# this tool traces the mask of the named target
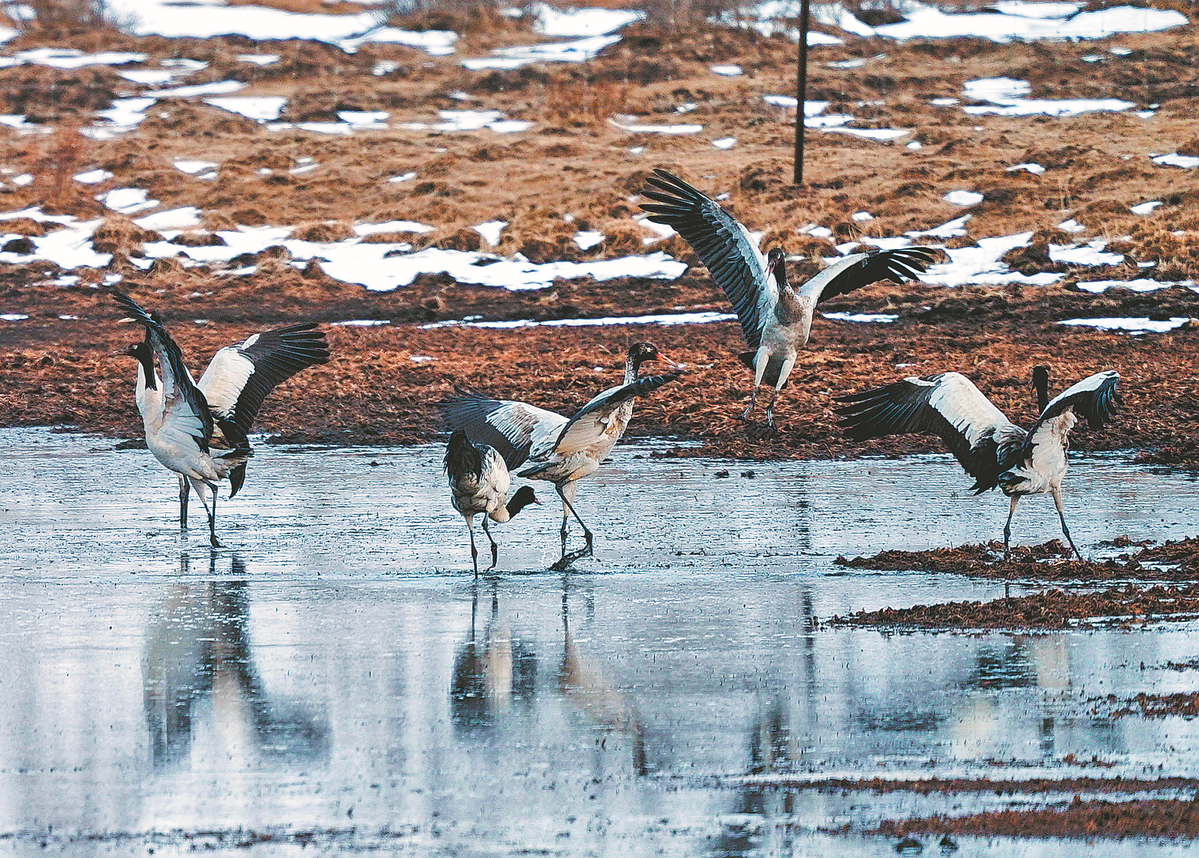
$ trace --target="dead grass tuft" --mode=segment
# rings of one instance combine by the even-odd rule
[[[547,83],[544,89],[544,100],[543,115],[554,120],[577,126],[600,124],[616,114],[626,112],[629,98],[633,87],[629,82],[607,81],[583,82],[562,77]]]
[[[135,255],[142,255],[144,243],[160,241],[164,238],[155,231],[142,228],[124,215],[114,215],[107,216],[94,234],[92,242],[94,249],[101,253],[111,253],[115,260],[126,260]]]
[[[343,241],[354,237],[355,233],[351,225],[345,221],[337,220],[335,221],[321,221],[304,223],[297,226],[292,233],[292,238],[304,241],[322,243]]]

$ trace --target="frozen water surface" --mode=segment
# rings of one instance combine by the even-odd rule
[[[7,477],[0,482],[0,664],[0,854],[310,854],[356,851],[408,855],[894,855],[894,841],[818,829],[865,830],[882,818],[1069,801],[1072,796],[931,795],[804,789],[795,784],[832,777],[1199,776],[1199,722],[1092,716],[1089,698],[1189,690],[1194,674],[1162,667],[1194,656],[1193,623],[1035,635],[901,634],[832,629],[813,621],[862,608],[1000,595],[1003,585],[946,575],[851,573],[833,565],[835,555],[955,544],[997,537],[1007,505],[1001,496],[968,497],[968,482],[946,456],[880,461],[755,464],[716,461],[649,458],[649,448],[626,445],[578,494],[579,511],[595,525],[597,555],[566,576],[543,571],[556,554],[558,505],[550,503],[495,531],[501,544],[499,575],[473,581],[463,529],[442,487],[441,447],[301,450],[260,445],[241,496],[218,507],[226,549],[209,550],[198,527],[188,539],[177,535],[175,481],[143,450],[117,451],[112,441],[33,430],[0,432]],[[1186,476],[1137,469],[1118,457],[1076,458],[1066,488],[1074,535],[1086,552],[1113,535],[1175,539],[1193,527],[1199,484]],[[1186,843],[1072,841],[1071,855],[1184,855]],[[959,855],[1061,855],[1061,843],[961,838]],[[1037,497],[1020,506],[1015,526],[1021,543],[1057,533],[1052,505]],[[1075,767],[1095,757],[1111,767]]]

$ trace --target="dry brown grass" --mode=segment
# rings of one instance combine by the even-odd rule
[[[544,85],[543,115],[550,119],[578,126],[600,124],[616,114],[627,112],[632,85],[626,82],[608,81],[599,81],[588,83],[574,79],[558,78]]]

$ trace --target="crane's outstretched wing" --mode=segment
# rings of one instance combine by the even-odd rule
[[[601,440],[609,431],[613,414],[622,403],[635,397],[647,395],[682,375],[684,371],[676,371],[662,375],[645,377],[601,392],[570,418],[561,429],[552,449],[556,455],[566,455],[584,450]]]
[[[968,378],[955,371],[921,378],[913,377],[865,392],[835,397],[843,405],[833,409],[841,418],[838,424],[847,436],[858,441],[895,434],[935,434],[943,439],[951,452],[976,483],[971,487],[976,493],[995,487],[999,475],[1014,464],[1025,436],[1024,431],[1012,424]]]
[[[234,426],[238,437],[229,440],[242,440],[248,434],[265,398],[276,386],[307,367],[329,362],[329,351],[324,332],[317,330],[317,323],[304,323],[252,335],[243,342],[220,349],[213,357],[198,384],[222,429]]]
[[[113,297],[127,317],[143,325],[158,362],[158,370],[162,375],[162,404],[161,431],[164,441],[183,444],[185,439],[191,439],[204,453],[208,452],[208,442],[213,432],[213,420],[205,396],[196,386],[183,361],[180,349],[159,321],[123,292],[113,289]]]
[[[937,253],[936,249],[920,246],[888,250],[872,250],[868,252],[852,254],[836,261],[809,280],[797,291],[800,296],[809,298],[813,306],[821,302],[882,280],[891,280],[897,283],[917,279],[919,273],[923,273],[934,260]]]
[[[766,262],[745,227],[714,201],[678,177],[659,167],[647,180],[649,185],[641,194],[654,202],[640,205],[653,222],[671,226],[690,244],[731,303],[739,319],[747,345],[752,352],[758,349],[763,328],[779,299],[777,287],[766,275]]]
[[[1089,426],[1100,429],[1114,414],[1121,401],[1117,388],[1119,376],[1115,370],[1104,370],[1076,383],[1050,401],[1029,431],[1021,454],[1026,458],[1030,458],[1036,445],[1040,444],[1052,434],[1060,431],[1056,425],[1062,416],[1071,412],[1086,419]]]
[[[520,402],[493,399],[467,386],[455,385],[456,396],[439,404],[446,425],[450,430],[464,429],[472,440],[495,448],[503,458],[509,470],[514,470],[527,460],[533,447],[539,449],[551,444],[568,420],[564,416]]]

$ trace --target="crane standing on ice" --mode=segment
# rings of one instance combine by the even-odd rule
[[[197,384],[183,362],[181,351],[155,314],[147,312],[125,293],[114,290],[113,297],[127,317],[145,327],[145,339],[116,353],[136,358],[138,365],[135,400],[145,428],[147,446],[163,466],[176,473],[179,477],[181,530],[187,530],[188,484],[204,504],[208,516],[211,545],[221,546],[215,534],[216,482],[228,478],[233,497],[244,483],[246,462],[252,453],[246,438],[266,396],[280,383],[306,367],[328,362],[329,353],[324,334],[313,323],[300,324],[253,335],[240,343],[218,350]]]
[[[1068,434],[1082,416],[1092,428],[1099,428],[1112,417],[1120,400],[1117,392],[1118,372],[1106,369],[1079,382],[1048,401],[1048,367],[1041,365],[1033,368],[1032,385],[1036,388],[1040,415],[1028,432],[1011,423],[967,377],[955,372],[907,379],[859,393],[834,397],[842,405],[834,409],[845,435],[859,441],[891,435],[911,433],[939,435],[975,483],[971,488],[977,494],[997,486],[1012,500],[1004,529],[1004,555],[1008,559],[1011,522],[1019,498],[1028,494],[1052,494],[1063,532],[1074,554],[1082,559],[1066,525],[1061,498],[1061,484],[1067,472]]]

